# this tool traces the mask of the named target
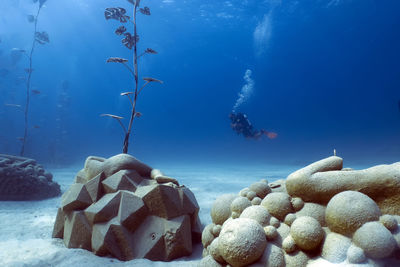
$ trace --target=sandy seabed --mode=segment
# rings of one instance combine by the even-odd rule
[[[0,202],[0,266],[5,267],[35,266],[39,267],[52,266],[83,266],[87,267],[112,266],[196,266],[201,259],[202,249],[202,244],[195,245],[192,256],[177,259],[171,262],[154,262],[144,259],[139,259],[123,262],[116,259],[105,257],[99,257],[88,251],[81,249],[67,249],[61,239],[53,239],[51,236],[56,215],[60,203],[61,197],[40,201],[24,201],[20,202],[12,201]],[[200,207],[200,218],[203,225],[211,223],[210,211],[213,201],[222,194],[229,193],[237,193],[243,188],[248,186],[252,183],[266,178],[269,182],[286,177],[299,166],[245,166],[241,167],[235,166],[177,166],[173,167],[169,165],[164,167],[158,166],[166,175],[176,178],[182,184],[189,188],[195,195]],[[66,191],[73,182],[75,175],[80,167],[64,169],[50,169],[54,176],[54,180],[60,184],[62,192]]]

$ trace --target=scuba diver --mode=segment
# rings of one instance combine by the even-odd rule
[[[242,113],[237,113],[231,112],[229,116],[229,117],[231,121],[231,127],[238,135],[242,134],[245,137],[249,139],[259,139],[262,135],[266,135],[268,138],[273,139],[277,137],[277,133],[267,131],[263,129],[259,130],[254,129],[252,125],[248,119],[246,114]]]

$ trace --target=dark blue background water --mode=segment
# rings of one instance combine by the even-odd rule
[[[135,122],[130,153],[152,164],[159,162],[256,164],[261,163],[303,164],[332,154],[334,147],[347,162],[366,164],[388,163],[400,160],[400,32],[400,2],[396,0],[373,1],[368,0],[270,1],[158,1],[142,0],[142,4],[151,7],[151,17],[139,16],[138,21],[140,51],[150,47],[158,51],[159,55],[147,55],[140,60],[139,75],[155,77],[164,81],[163,85],[155,84],[146,88],[139,97],[138,110],[144,115]],[[130,9],[130,4],[125,0],[48,0],[39,17],[38,30],[49,32],[50,44],[37,47],[34,56],[32,88],[42,91],[40,95],[33,95],[31,100],[29,137],[26,155],[48,163],[63,165],[82,162],[88,155],[109,156],[121,152],[123,136],[119,125],[111,119],[100,117],[101,113],[113,113],[128,118],[129,102],[118,94],[132,88],[132,77],[121,65],[104,63],[109,56],[131,58],[131,51],[124,47],[114,32],[120,23],[103,19],[105,7],[121,6]],[[13,65],[9,55],[12,48],[30,49],[33,27],[26,19],[26,14],[33,14],[38,7],[29,0],[0,0],[0,70],[5,70],[0,78],[0,153],[19,154],[20,142],[17,138],[23,135],[23,111],[4,104],[24,104],[24,84],[20,82],[28,63],[24,58]],[[228,116],[244,83],[243,76],[247,69],[251,69],[254,82],[253,94],[238,110],[247,113],[254,126],[279,133],[277,139],[248,140],[235,134],[230,128]],[[70,85],[64,87],[68,98],[61,96],[63,80]]]

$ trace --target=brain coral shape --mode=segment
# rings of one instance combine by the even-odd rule
[[[356,191],[344,191],[334,196],[329,202],[326,209],[325,217],[327,225],[332,231],[345,235],[350,235],[365,223],[371,221],[379,220],[381,213],[379,208],[375,202],[371,198],[364,194]]]
[[[353,242],[362,249],[363,249],[366,255],[372,258],[378,259],[383,258],[390,256],[393,251],[396,247],[396,242],[390,231],[384,227],[381,223],[377,222],[367,222],[355,232],[353,238]]]
[[[290,233],[294,240],[297,246],[305,250],[312,250],[318,247],[324,237],[324,232],[321,226],[317,220],[311,217],[304,216],[298,218],[292,223]]]
[[[247,218],[255,220],[262,226],[264,227],[269,224],[270,219],[271,217],[267,210],[264,207],[260,206],[250,206],[245,209],[240,216],[240,218]]]
[[[221,225],[231,216],[231,211],[230,207],[232,202],[237,196],[234,194],[226,194],[219,196],[214,202],[211,211],[211,216],[213,223]]]
[[[239,218],[226,222],[223,226],[219,238],[219,251],[222,257],[233,267],[239,267],[248,265],[258,260],[262,255],[267,244],[267,242],[264,231],[260,224],[255,221],[256,220],[245,218]]]
[[[261,205],[265,207],[271,215],[277,218],[282,221],[284,220],[285,216],[289,213],[293,212],[293,208],[291,203],[291,199],[289,195],[285,193],[279,192],[276,192],[268,194],[261,203]]]

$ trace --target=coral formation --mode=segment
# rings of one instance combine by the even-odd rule
[[[269,184],[265,179],[241,190],[237,196],[223,195],[214,202],[211,213],[213,224],[206,226],[202,234],[204,250],[200,266],[249,266],[253,267],[264,266],[296,266],[342,264],[348,265],[355,264],[400,266],[400,261],[396,256],[400,251],[400,232],[398,226],[400,215],[400,202],[395,201],[400,198],[400,162],[389,165],[381,165],[363,170],[343,169],[343,160],[336,155],[311,164],[293,173],[285,180],[279,180]],[[261,201],[252,202],[257,196]],[[222,230],[213,232],[216,227]]]
[[[198,216],[199,207],[193,193],[184,186],[180,186],[175,179],[163,175],[159,170],[153,169],[128,154],[121,154],[108,158],[88,157],[85,163],[84,169],[77,174],[74,184],[63,194],[53,231],[53,237],[63,239],[65,245],[69,248],[81,248],[92,251],[97,255],[101,256],[110,255],[121,260],[130,260],[136,258],[167,261],[192,254],[192,242],[199,240],[201,235],[200,222]],[[216,234],[222,229],[210,227]]]
[[[0,200],[38,200],[55,197],[61,194],[60,187],[57,183],[52,180],[53,177],[51,173],[45,171],[43,167],[34,160],[29,158],[0,154]]]

